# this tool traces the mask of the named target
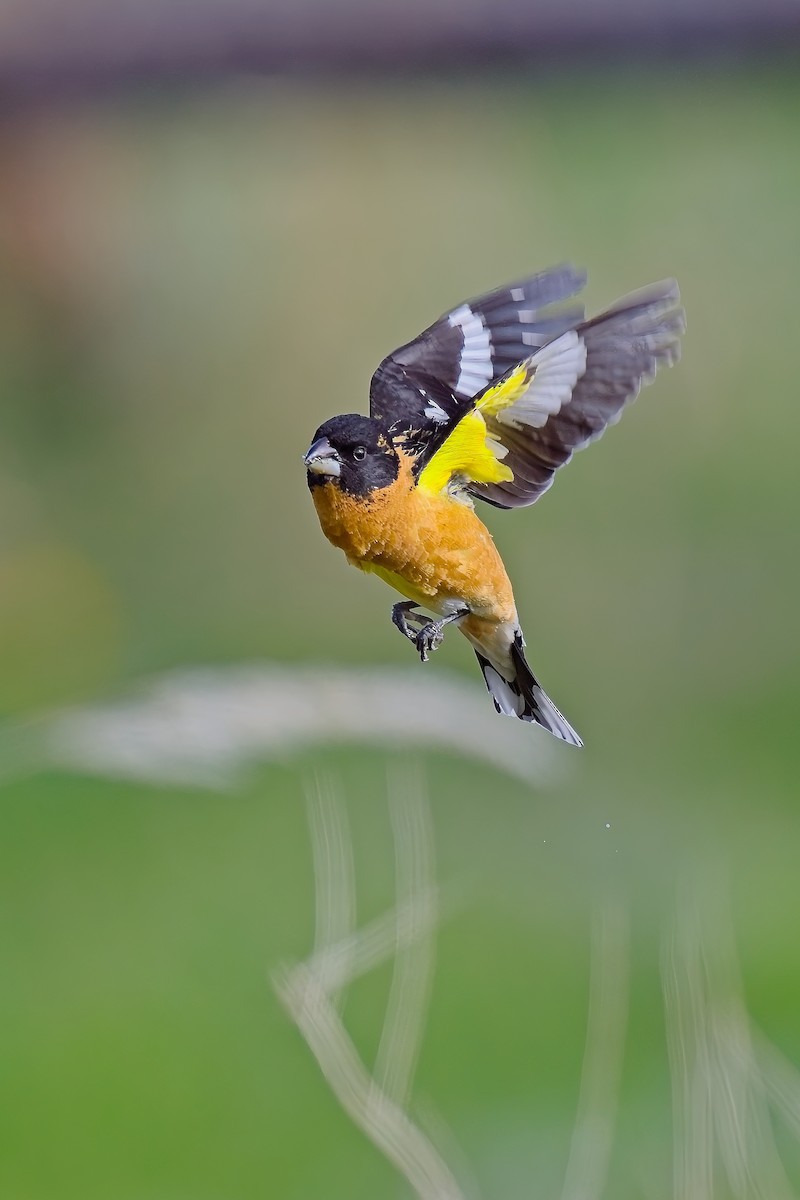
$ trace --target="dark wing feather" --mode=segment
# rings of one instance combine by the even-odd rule
[[[578,325],[576,331],[586,348],[586,370],[574,385],[569,399],[539,427],[506,425],[501,415],[486,417],[489,434],[509,450],[502,462],[513,471],[514,481],[470,486],[471,493],[505,509],[532,504],[549,487],[558,468],[569,461],[573,453],[599,437],[610,424],[617,422],[625,406],[637,396],[642,385],[651,381],[660,365],[672,365],[680,355],[680,336],[686,327],[676,281],[666,280],[626,296],[601,315]]]
[[[434,323],[418,337],[384,359],[373,376],[370,391],[370,414],[410,441],[417,441],[430,452],[433,444],[439,444],[472,403],[473,398],[534,350],[578,323],[583,317],[583,308],[575,305],[555,310],[584,286],[586,274],[567,265],[543,272],[464,303]]]

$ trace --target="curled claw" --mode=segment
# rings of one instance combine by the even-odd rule
[[[405,637],[416,644],[420,630],[409,623],[413,622],[418,626],[424,627],[430,620],[414,610],[418,607],[412,601],[404,601],[394,605],[392,609],[392,622]]]
[[[430,654],[440,646],[443,640],[444,629],[448,624],[460,620],[468,614],[469,610],[465,605],[437,621],[432,620],[415,610],[419,607],[412,601],[402,601],[392,607],[392,621],[404,636],[413,642],[422,662],[427,662]]]
[[[414,641],[422,662],[427,662],[430,654],[440,646],[443,640],[443,623],[429,622],[419,630]]]

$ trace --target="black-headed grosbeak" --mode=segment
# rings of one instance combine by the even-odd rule
[[[377,574],[407,598],[393,606],[392,621],[415,645],[423,662],[441,642],[446,625],[456,624],[474,648],[497,712],[538,724],[566,742],[580,746],[582,740],[544,692],[527,663],[511,584],[493,539],[473,509],[475,497],[503,509],[531,505],[548,489],[558,468],[613,423],[659,367],[677,361],[684,318],[675,281],[663,281],[627,296],[601,315],[585,321],[582,307],[565,303],[583,287],[586,275],[570,266],[560,266],[458,306],[380,364],[370,384],[370,417],[350,413],[329,419],[317,431],[304,460],[313,501],[325,536],[359,569]],[[416,610],[421,606],[438,615],[433,621]]]

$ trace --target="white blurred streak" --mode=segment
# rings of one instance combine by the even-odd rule
[[[702,972],[698,965],[696,939],[686,913],[680,909],[673,928],[665,939],[662,960],[662,985],[664,994],[667,1044],[672,1084],[673,1137],[673,1185],[675,1200],[711,1200],[713,1193],[713,1153],[711,1099],[709,1085],[710,1067],[707,1061],[707,1037],[699,1032],[706,1016],[700,995]]]
[[[378,1090],[360,1059],[328,995],[305,964],[298,964],[275,978],[275,986],[281,999],[317,1061],[334,1095],[348,1116],[404,1176],[420,1200],[464,1200],[456,1181],[429,1141],[401,1107]]]
[[[161,784],[230,787],[243,768],[261,759],[286,758],[311,746],[363,740],[388,749],[411,744],[417,749],[437,748],[484,762],[529,784],[549,782],[555,777],[557,757],[545,734],[521,723],[497,718],[480,682],[423,670],[359,670],[255,664],[217,669],[192,668],[164,675],[135,697],[65,711],[39,722],[35,732],[36,749],[28,745],[18,773],[46,766]],[[13,728],[2,732],[3,743],[15,741]]]
[[[398,921],[395,933],[394,970],[383,1030],[378,1050],[374,1073],[377,1086],[399,1105],[407,1105],[422,1038],[435,961],[435,941],[426,934],[437,922],[437,900],[433,867],[434,838],[431,814],[426,798],[419,766],[413,770],[396,768],[389,773],[389,805],[395,848],[395,887],[398,904],[408,905],[414,923],[409,936],[402,939]]]
[[[398,947],[403,948],[411,944],[414,939],[431,933],[437,924],[437,890],[432,888],[430,895],[419,893],[410,903],[400,904],[393,910],[373,920],[346,939],[317,952],[308,961],[308,968],[328,979],[331,992],[368,973],[392,957]]]
[[[334,1095],[351,1119],[407,1180],[419,1200],[463,1200],[463,1194],[447,1164],[406,1110],[428,1001],[433,959],[432,943],[436,914],[431,820],[421,780],[395,776],[391,801],[399,903],[390,921],[374,922],[364,931],[372,946],[364,950],[361,931],[347,932],[353,910],[354,880],[353,858],[343,803],[330,784],[316,784],[309,806],[317,895],[314,951],[308,961],[283,968],[273,976],[275,989],[316,1059]],[[342,991],[369,959],[377,961],[391,953],[403,961],[396,965],[375,1073],[370,1075],[347,1032],[338,1009]]]
[[[463,1195],[463,1200],[481,1200],[481,1191],[475,1170],[456,1134],[442,1113],[431,1101],[429,1097],[422,1096],[415,1099],[414,1108],[416,1118],[420,1126],[428,1135],[446,1159],[458,1181]]]
[[[355,876],[346,808],[329,778],[318,772],[312,785],[306,788],[315,882],[315,932],[314,953],[318,966],[318,978],[323,989],[335,998],[335,989],[342,986],[337,980],[348,978],[351,963],[355,922]],[[338,945],[341,949],[334,969],[327,970],[326,950]]]
[[[674,1193],[677,1200],[710,1200],[714,1193],[716,1169],[721,1167],[732,1195],[743,1200],[786,1200],[794,1195],[776,1147],[767,1100],[770,1087],[755,1054],[751,1023],[745,1005],[725,880],[715,864],[704,863],[681,885],[674,927],[665,947],[663,977],[673,1096],[675,1153]]]
[[[563,1200],[600,1200],[604,1192],[613,1148],[627,1024],[629,995],[629,920],[625,907],[618,900],[607,900],[596,913],[592,925],[591,968],[587,1031],[578,1108],[562,1194]]]
[[[761,1031],[752,1028],[751,1032],[762,1082],[767,1097],[796,1138],[800,1139],[800,1073]]]
[[[709,933],[703,946],[703,960],[709,995],[709,1028],[712,1052],[711,1093],[721,1160],[732,1191],[738,1197],[754,1196],[772,1200],[791,1193],[777,1153],[760,1078],[756,1068],[725,882],[717,868],[704,871],[704,906]]]

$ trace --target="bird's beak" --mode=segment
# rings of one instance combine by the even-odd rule
[[[341,459],[326,437],[321,437],[314,442],[306,454],[303,460],[309,472],[317,474],[338,477],[341,469]]]

